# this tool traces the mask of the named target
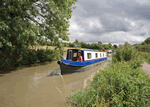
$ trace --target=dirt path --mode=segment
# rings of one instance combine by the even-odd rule
[[[150,77],[150,64],[149,64],[146,62],[145,61],[142,65],[144,66],[142,68],[145,73]]]

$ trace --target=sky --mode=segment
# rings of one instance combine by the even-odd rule
[[[112,44],[123,44],[126,42],[131,43],[129,44],[134,44],[143,42],[146,38],[150,37],[150,0],[78,0],[75,5],[78,8],[74,9],[73,8],[72,16],[70,20],[70,24],[69,31],[70,35],[69,36],[70,42],[74,42],[76,38],[80,41],[87,43],[96,43],[99,41],[105,44],[111,43]]]

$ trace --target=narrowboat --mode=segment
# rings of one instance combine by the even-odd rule
[[[105,51],[97,51],[91,50],[75,49],[69,49],[68,48],[67,53],[66,59],[62,59],[59,61],[58,62],[59,66],[60,64],[61,73],[62,75],[65,74],[71,73],[84,71],[89,69],[97,65],[102,62],[102,61],[107,60],[107,55]],[[79,54],[82,58],[81,61],[77,61],[79,57]]]

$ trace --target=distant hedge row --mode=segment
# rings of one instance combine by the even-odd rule
[[[58,59],[60,59],[62,57],[63,51],[58,50],[42,49],[35,50],[31,49],[14,49],[10,47],[5,50],[6,51],[1,50],[0,53],[0,69],[2,69],[8,66],[19,66],[26,65],[35,64],[40,62],[51,61]]]
[[[135,47],[138,51],[145,52],[150,52],[150,44],[146,44],[144,45],[136,45]]]

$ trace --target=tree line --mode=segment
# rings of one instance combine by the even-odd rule
[[[62,43],[66,46],[72,47],[76,47],[78,45],[82,48],[94,49],[98,50],[102,50],[103,48],[103,46],[106,50],[111,49],[117,49],[117,45],[116,44],[114,45],[110,44],[112,43],[106,44],[102,44],[102,42],[98,41],[98,43],[90,43],[92,44],[88,43],[81,42],[76,39],[73,43]]]

